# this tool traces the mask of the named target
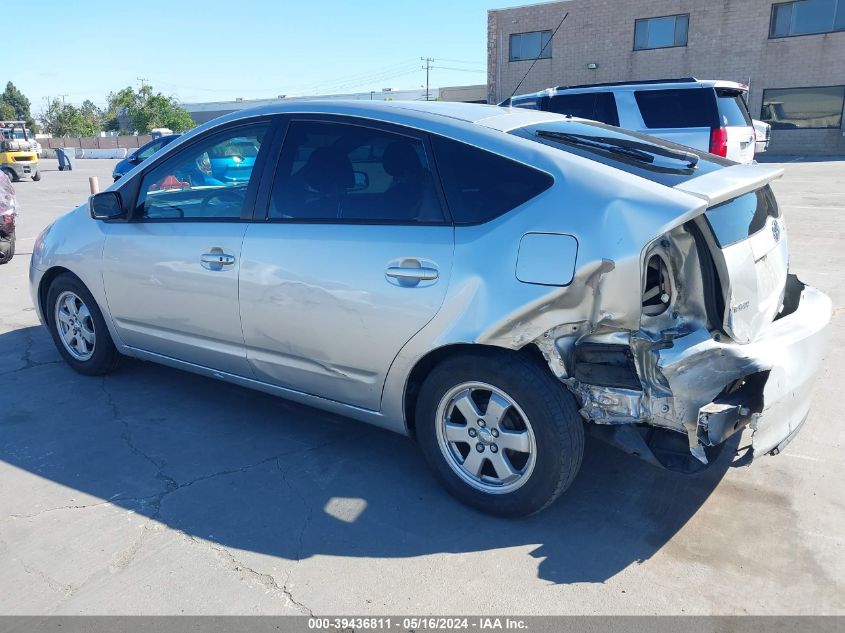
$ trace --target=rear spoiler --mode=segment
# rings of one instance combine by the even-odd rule
[[[689,180],[675,186],[675,189],[689,193],[705,200],[708,206],[714,206],[756,190],[781,177],[785,171],[781,168],[764,167],[757,165],[734,165]]]

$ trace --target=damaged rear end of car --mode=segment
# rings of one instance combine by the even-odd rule
[[[576,396],[582,414],[596,436],[655,465],[686,473],[697,472],[713,462],[728,439],[746,429],[752,431],[751,456],[778,453],[794,437],[808,416],[814,378],[823,361],[832,306],[828,297],[790,274],[786,224],[770,185],[783,171],[755,165],[740,165],[648,137],[598,125],[591,136],[583,134],[584,121],[525,127],[513,133],[653,181],[670,197],[686,193],[685,207],[661,226],[649,213],[632,205],[622,213],[642,214],[643,232],[654,226],[658,231],[643,244],[637,262],[623,247],[604,253],[601,264],[575,276],[588,291],[580,293],[583,318],[549,328],[531,342],[542,352],[552,372]],[[619,295],[637,292],[637,303],[621,300]],[[633,287],[634,269],[639,273],[639,287]],[[580,292],[571,286],[570,296]]]

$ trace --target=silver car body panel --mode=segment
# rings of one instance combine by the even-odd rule
[[[585,419],[600,425],[645,425],[686,434],[692,455],[704,462],[709,420],[722,420],[727,404],[714,401],[730,382],[759,374],[767,375],[760,407],[736,406],[733,413],[756,430],[755,444],[764,452],[780,447],[807,416],[811,380],[821,365],[831,301],[817,291],[803,286],[784,299],[795,303],[792,313],[772,322],[781,305],[770,298],[786,271],[786,240],[753,239],[715,259],[730,282],[731,301],[754,301],[755,319],[728,324],[736,341],[708,326],[700,254],[688,227],[702,224],[706,208],[764,186],[781,172],[757,166],[733,166],[671,188],[585,158],[503,132],[563,117],[551,113],[465,104],[301,102],[230,114],[184,135],[161,152],[166,157],[210,128],[253,117],[292,113],[365,117],[446,136],[519,161],[550,174],[557,184],[511,212],[478,226],[438,227],[339,226],[284,223],[115,224],[92,221],[84,206],[60,218],[38,238],[29,273],[37,308],[42,275],[59,266],[79,275],[101,307],[120,352],[263,390],[403,433],[410,432],[406,409],[407,384],[414,368],[430,353],[463,343],[517,350],[534,345],[545,357],[552,372],[577,396]],[[640,383],[638,390],[590,383],[577,377],[576,350],[588,343],[629,347]],[[646,259],[657,252],[672,266],[674,290],[672,308],[660,316],[645,317],[641,297]],[[438,270],[436,282],[401,288],[384,271],[408,258]],[[238,261],[237,270],[205,274],[199,264],[200,251],[213,245],[231,249]],[[537,268],[547,243],[535,235],[549,235],[561,240],[557,274]],[[121,192],[138,172],[136,168],[111,188]],[[768,257],[778,265],[762,268],[754,264]],[[144,231],[158,244],[139,245]],[[760,291],[760,280],[770,273],[772,284]]]
[[[238,303],[238,281],[241,247],[247,223],[138,223],[104,223],[105,238],[102,256],[102,281],[112,321],[123,342],[128,346],[228,372],[252,377],[244,349]],[[210,270],[200,265],[200,255],[217,251],[235,256],[235,264],[218,270]]]
[[[241,320],[248,358],[257,380],[373,410],[379,410],[385,377],[398,350],[433,318],[441,306],[449,286],[454,244],[452,226],[407,226],[272,223],[249,225],[241,258],[240,297]],[[437,277],[415,283],[386,275],[389,269],[405,267],[425,268]]]

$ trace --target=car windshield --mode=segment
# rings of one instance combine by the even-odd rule
[[[549,121],[512,130],[512,134],[598,162],[667,186],[675,186],[688,180],[733,164],[733,162],[714,155],[647,135],[620,129],[597,122],[575,119],[563,119],[558,121]]]

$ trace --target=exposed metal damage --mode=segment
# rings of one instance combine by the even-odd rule
[[[635,327],[618,327],[625,315],[607,313],[604,283],[618,266],[606,259],[592,271],[584,285],[591,291],[582,297],[584,320],[562,324],[548,330],[533,341],[554,373],[578,399],[581,414],[591,425],[593,434],[654,464],[684,472],[696,472],[710,463],[726,440],[747,427],[752,431],[753,454],[777,453],[793,437],[808,414],[810,385],[823,356],[830,311],[830,299],[787,273],[785,237],[781,245],[782,220],[773,213],[766,221],[776,225],[768,234],[767,253],[760,257],[759,237],[720,250],[703,215],[673,229],[644,248],[641,265],[643,272],[642,308]],[[743,295],[749,282],[754,292]],[[735,265],[731,260],[750,259]],[[743,268],[739,274],[729,267]]]

